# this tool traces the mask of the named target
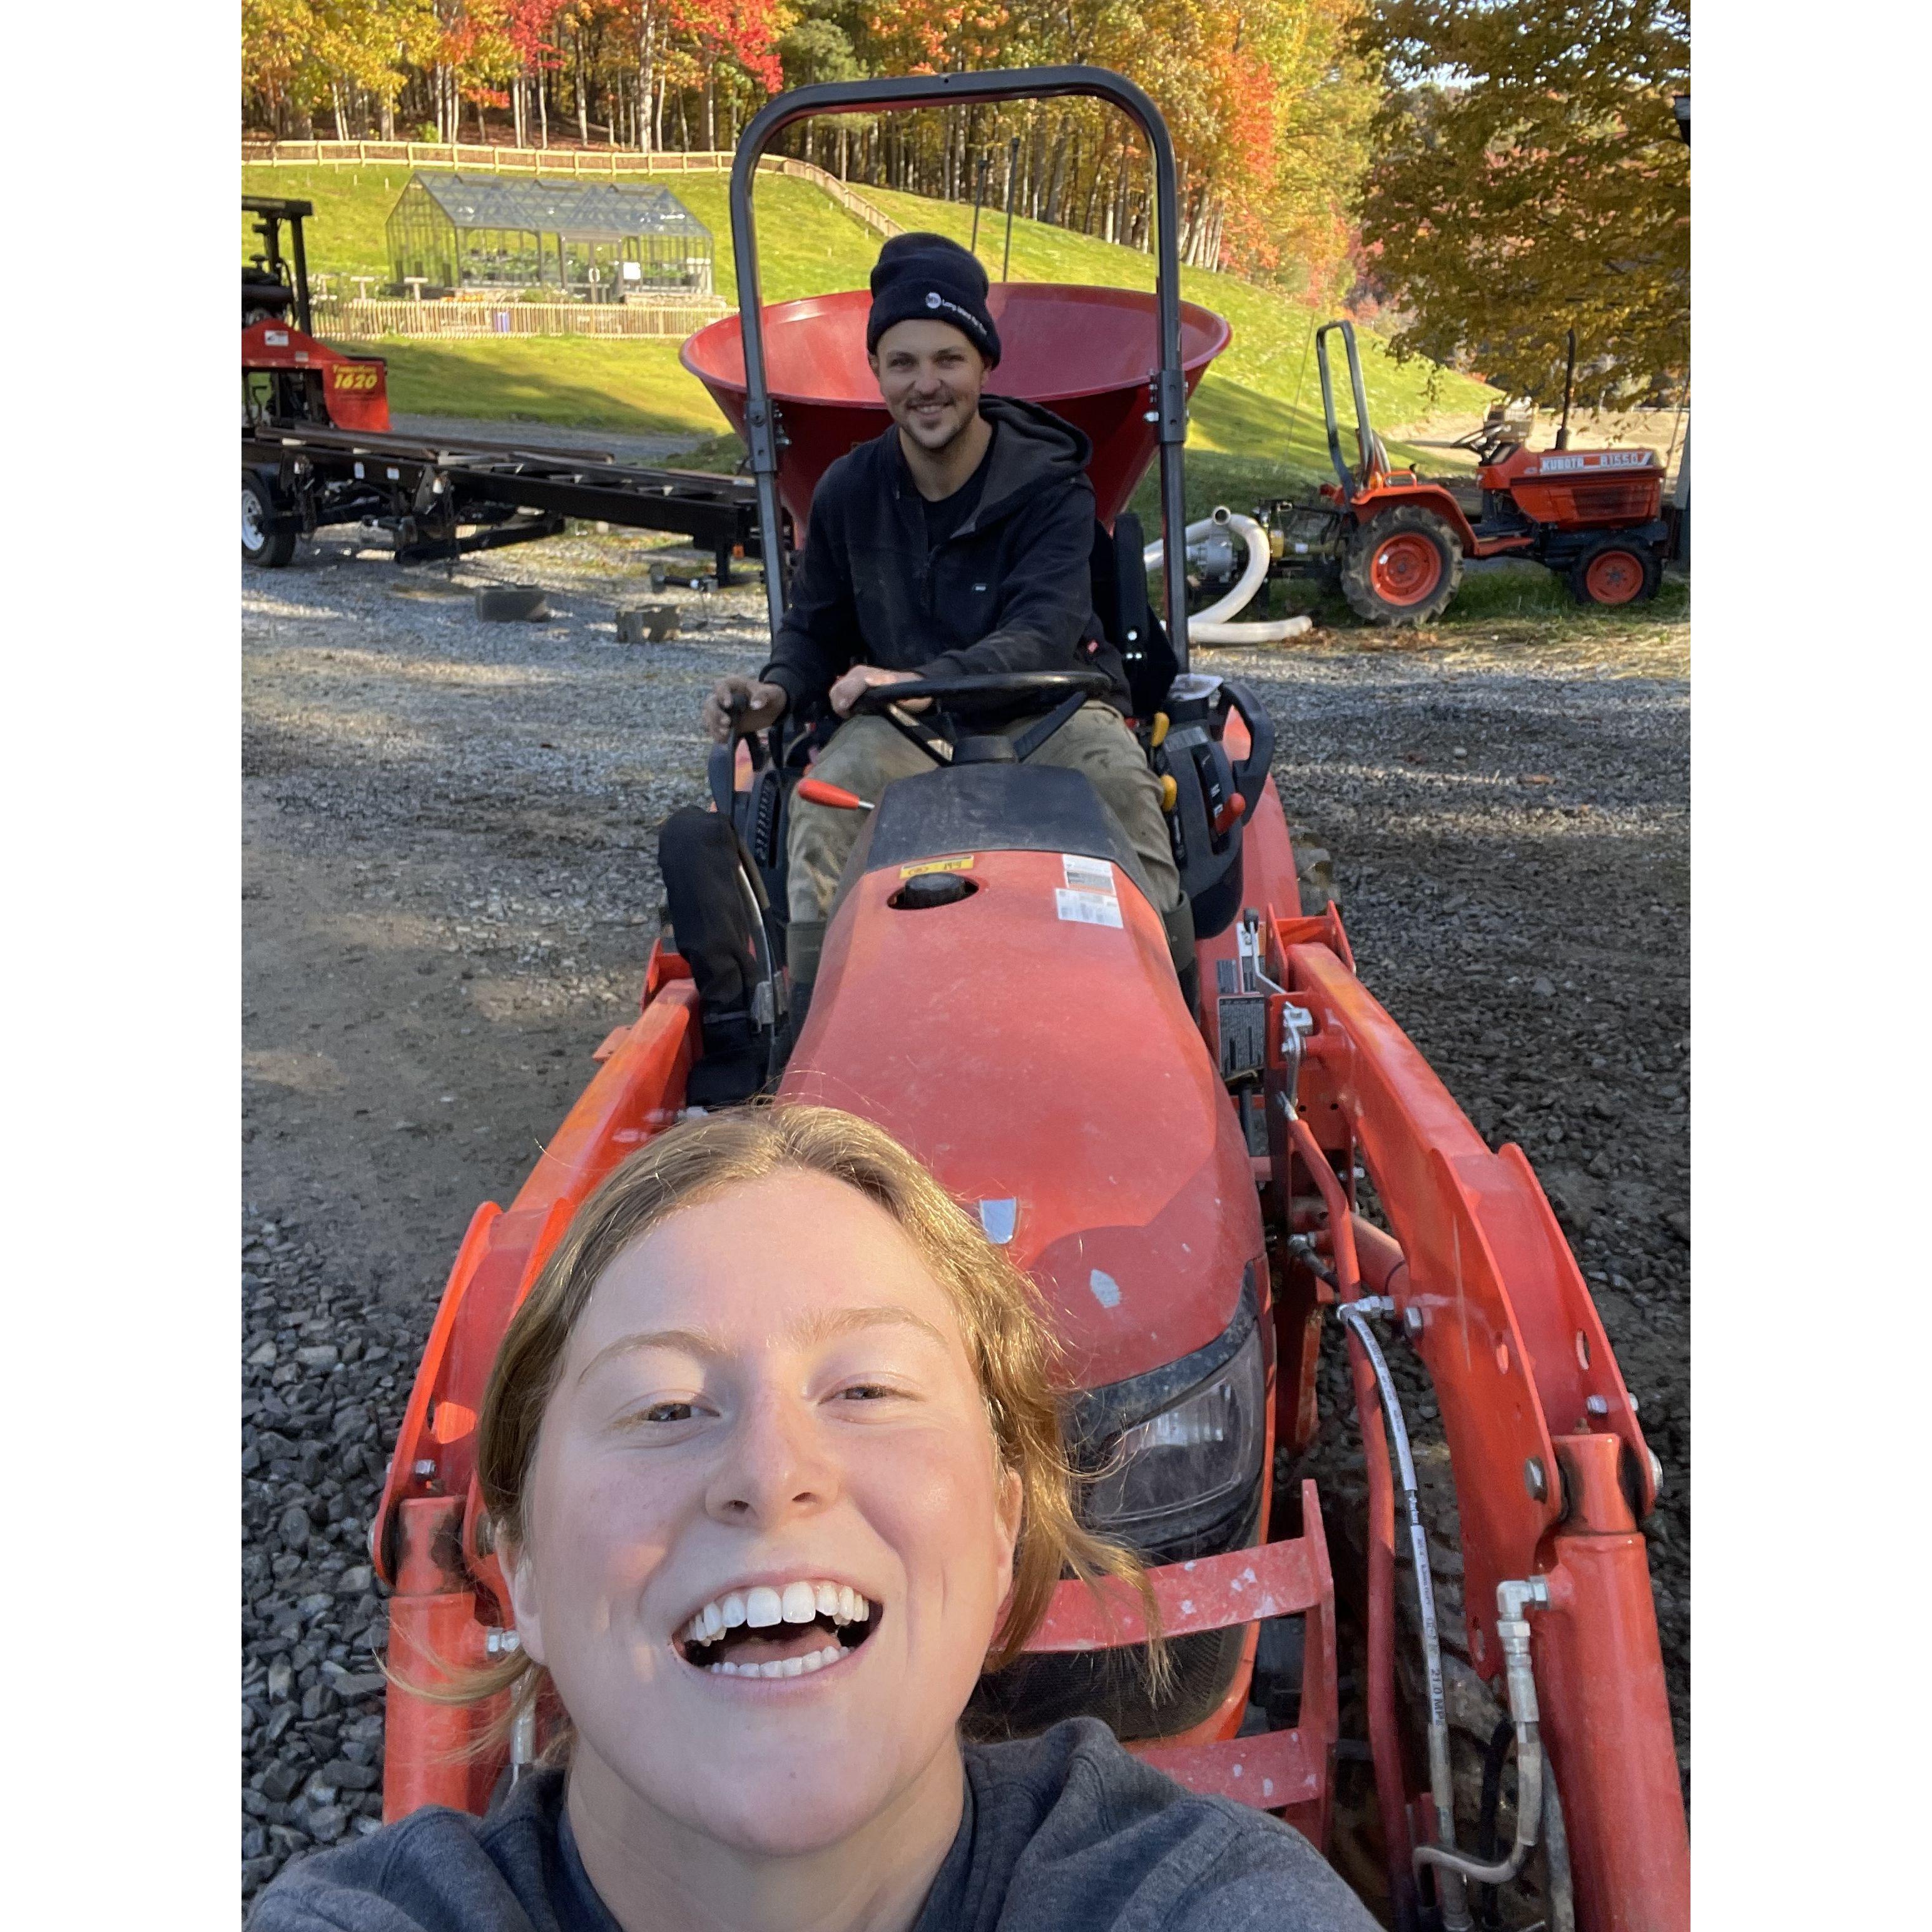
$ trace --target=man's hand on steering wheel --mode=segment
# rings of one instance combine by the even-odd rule
[[[731,674],[719,679],[704,702],[701,714],[703,725],[714,742],[721,745],[729,743],[735,735],[749,735],[776,723],[788,707],[788,695],[782,686]]]
[[[834,713],[842,718],[849,716],[860,696],[868,689],[902,682],[919,681],[918,673],[890,670],[862,664],[852,667],[831,686],[828,699]],[[917,712],[929,709],[932,700],[924,698],[907,700],[904,708],[909,712]]]

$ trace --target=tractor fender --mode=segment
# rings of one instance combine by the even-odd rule
[[[1451,493],[1441,484],[1420,480],[1407,484],[1390,481],[1358,494],[1348,506],[1358,526],[1366,525],[1382,511],[1402,505],[1420,507],[1442,518],[1450,526],[1465,556],[1478,554],[1478,539],[1462,508]]]

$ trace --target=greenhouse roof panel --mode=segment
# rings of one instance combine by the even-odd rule
[[[663,185],[560,183],[490,176],[418,173],[412,177],[458,230],[519,230],[584,240],[614,240],[632,236],[674,236],[710,240],[710,232]]]

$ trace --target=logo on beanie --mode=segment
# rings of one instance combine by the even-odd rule
[[[937,291],[928,291],[925,298],[926,304],[929,309],[937,310],[942,306],[942,298]]]

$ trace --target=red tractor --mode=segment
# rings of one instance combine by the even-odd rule
[[[1301,904],[1266,710],[1240,685],[1187,670],[1184,572],[1166,572],[1167,640],[1150,604],[1127,496],[1159,449],[1164,530],[1180,541],[1187,390],[1227,337],[1225,323],[1179,303],[1174,159],[1161,116],[1138,87],[1082,66],[818,85],[774,99],[742,137],[730,191],[741,313],[692,339],[686,359],[748,436],[773,617],[785,608],[781,500],[804,506],[824,466],[870,426],[862,356],[836,353],[853,320],[838,297],[761,308],[750,190],[760,154],[808,115],[1076,95],[1113,104],[1139,124],[1154,161],[1160,273],[1154,295],[1031,287],[1027,332],[1058,350],[1001,362],[1000,386],[1096,422],[1094,479],[1118,565],[1095,608],[1128,662],[1142,742],[1168,798],[1175,856],[1196,914],[1199,994],[1190,997],[1126,836],[1083,775],[1029,760],[1096,682],[1082,672],[901,683],[860,702],[931,699],[926,718],[895,718],[932,760],[876,800],[839,888],[808,1022],[785,1061],[782,864],[790,797],[859,806],[808,776],[807,736],[747,740],[713,754],[712,796],[741,839],[754,1017],[772,1048],[751,1071],[712,1064],[692,967],[662,940],[645,967],[638,1015],[598,1047],[599,1068],[508,1208],[479,1208],[458,1252],[414,1382],[371,1540],[390,1589],[385,1816],[439,1802],[479,1810],[542,1749],[540,1712],[494,1754],[480,1747],[498,1712],[434,1700],[405,1688],[500,1656],[516,1639],[476,1472],[477,1415],[505,1326],[585,1198],[620,1160],[692,1107],[771,1092],[866,1114],[910,1146],[1036,1282],[1067,1352],[1070,1442],[1098,1480],[1084,1508],[1144,1558],[1177,1669],[1159,1697],[1120,1661],[1146,1634],[1130,1602],[1110,1621],[1081,1584],[1064,1584],[1024,1658],[982,1686],[975,1708],[991,1729],[1024,1730],[1089,1712],[1186,1785],[1279,1814],[1325,1850],[1335,1838],[1345,1661],[1374,1765],[1374,1803],[1352,1823],[1386,1862],[1378,1900],[1400,1928],[1470,1926],[1472,1888],[1538,1873],[1551,1922],[1595,1932],[1685,1932],[1688,1843],[1641,1527],[1662,1480],[1582,1275],[1521,1150],[1492,1151],[1356,972],[1338,910]],[[1518,1794],[1511,1843],[1479,1855],[1474,1796],[1454,1786],[1430,1570],[1402,1408],[1384,1352],[1413,1351],[1433,1380],[1459,1504],[1465,1608],[1453,1640],[1506,1706]],[[1360,1654],[1339,1647],[1336,1577],[1316,1484],[1276,1482],[1276,1450],[1299,1453],[1317,1430],[1317,1357],[1327,1328],[1348,1351],[1367,1478]],[[1405,1717],[1396,1675],[1396,1490],[1409,1514],[1426,1706]],[[1054,707],[1017,742],[980,734],[976,713],[1015,698]]]
[[[1270,575],[1316,575],[1336,586],[1358,615],[1373,625],[1425,623],[1442,614],[1460,587],[1465,560],[1520,555],[1563,575],[1579,603],[1619,607],[1652,597],[1658,589],[1670,531],[1661,512],[1664,466],[1651,449],[1567,450],[1532,452],[1500,411],[1454,446],[1474,453],[1480,468],[1474,490],[1394,466],[1370,422],[1353,326],[1345,320],[1323,325],[1315,338],[1328,445],[1337,482],[1322,486],[1318,505],[1278,499],[1256,512],[1272,556]],[[1346,347],[1356,415],[1358,459],[1352,470],[1342,454],[1326,338],[1339,332]],[[1226,545],[1225,574],[1234,573],[1236,554]]]
[[[250,429],[298,425],[382,434],[390,429],[386,364],[381,358],[347,356],[314,337],[302,225],[314,212],[307,201],[244,196],[242,209],[254,215],[266,250],[243,266],[242,354],[244,458],[240,498],[243,560],[272,568],[288,564],[302,531],[315,526],[312,511],[306,524],[296,503],[295,478],[284,478],[250,443]],[[290,256],[282,254],[280,230],[286,222],[290,232]],[[302,482],[310,466],[302,463]]]

